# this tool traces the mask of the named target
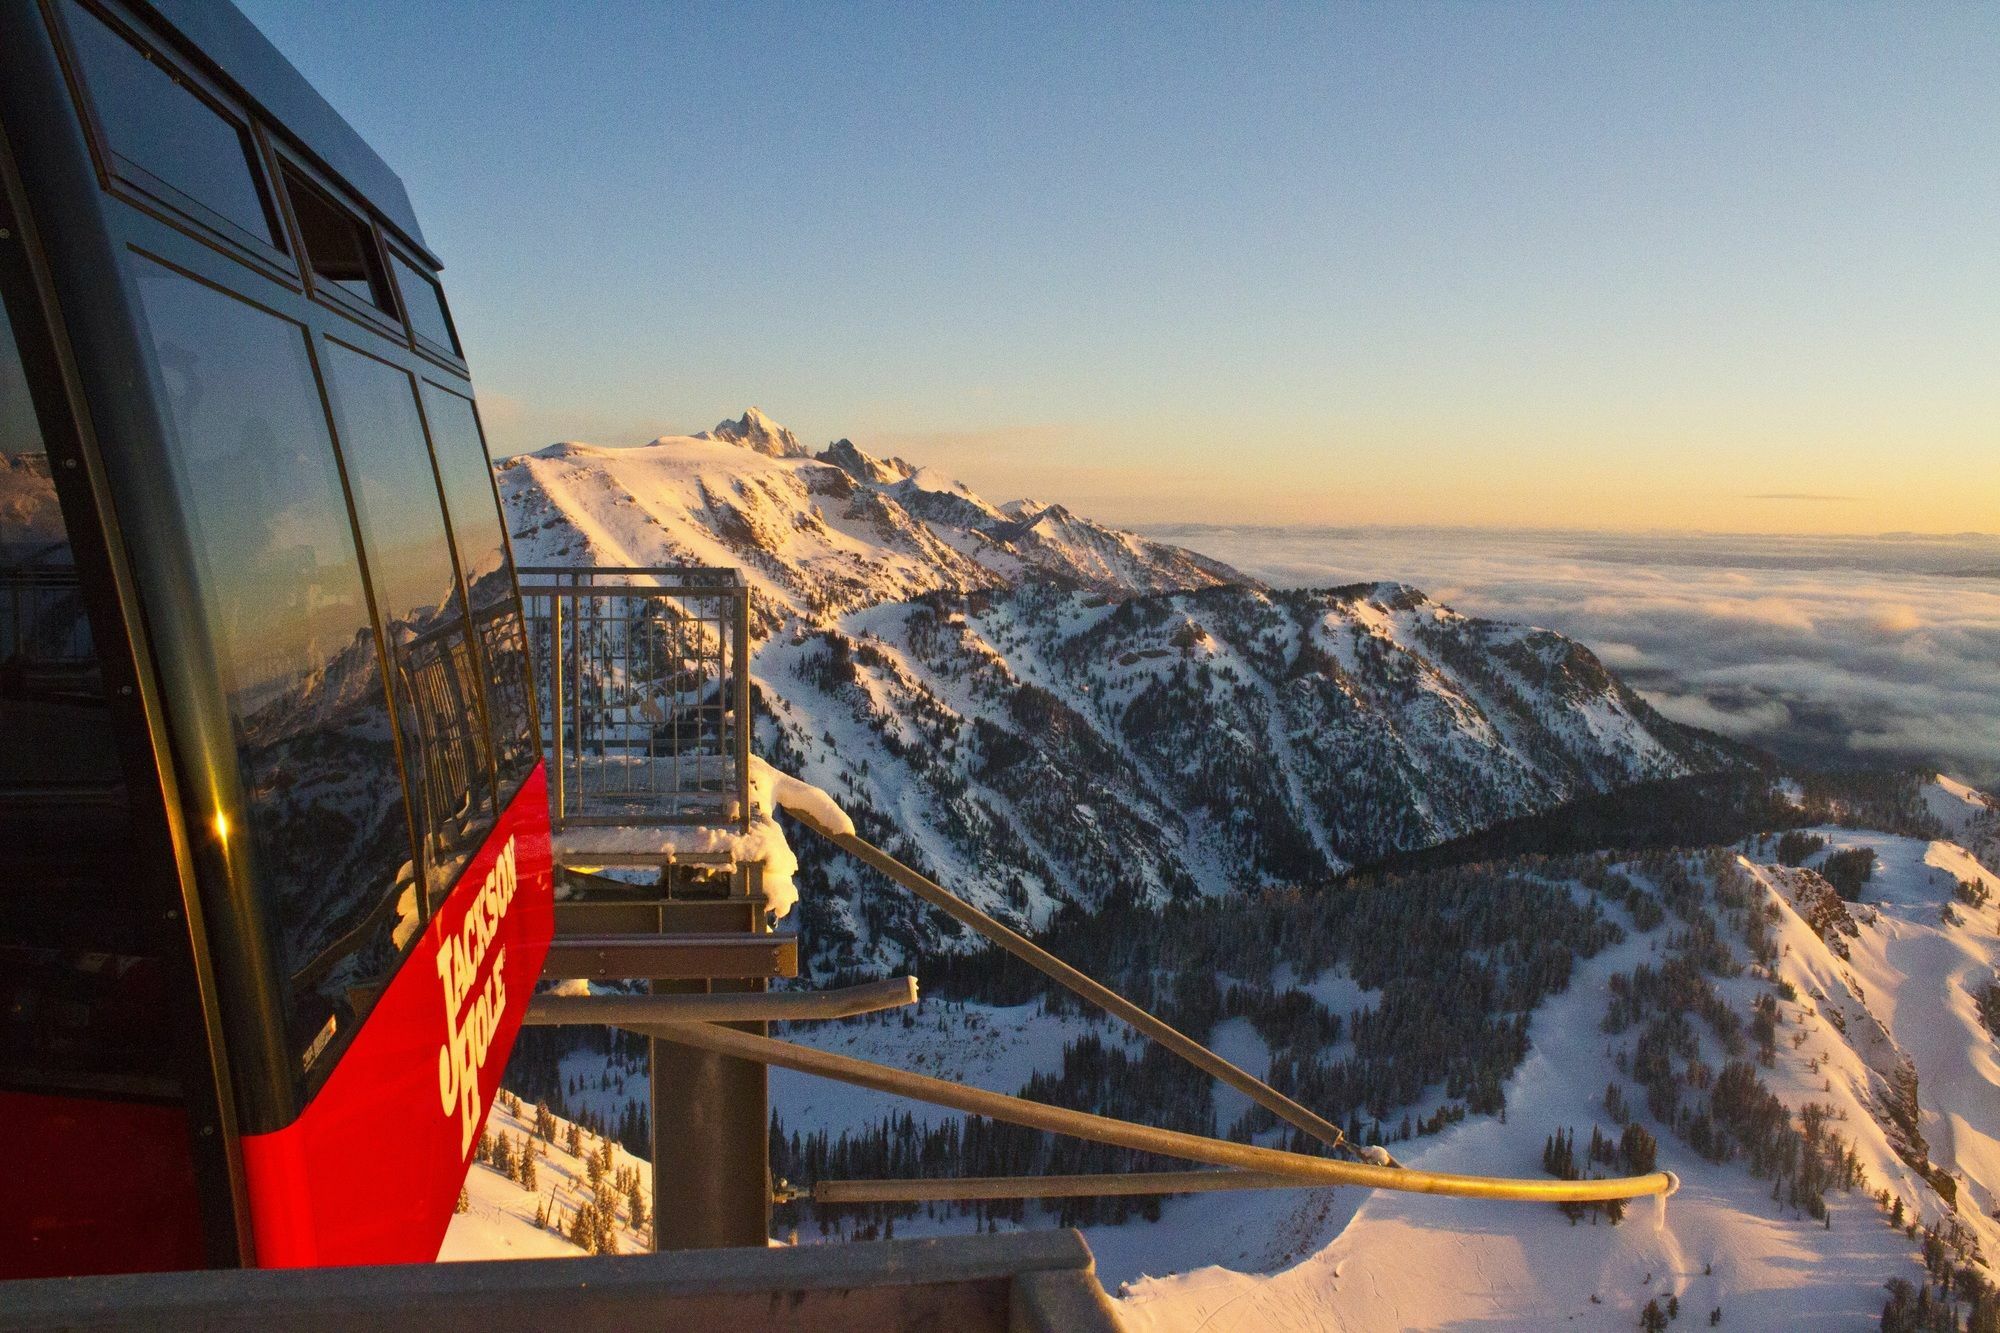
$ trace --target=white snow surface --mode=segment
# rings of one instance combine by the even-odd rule
[[[1885,1223],[1869,1191],[1886,1186],[1925,1224],[1955,1217],[1973,1231],[1988,1261],[2000,1253],[1995,1187],[2000,1158],[2000,1048],[1979,1023],[1969,989],[1994,977],[2000,954],[1995,907],[1959,907],[1960,925],[1940,918],[1958,880],[1979,879],[2000,894],[2000,877],[1957,845],[1828,827],[1816,830],[1836,847],[1870,846],[1879,866],[1855,912],[1859,933],[1842,961],[1791,906],[1781,869],[1747,859],[1742,864],[1783,905],[1778,976],[1796,987],[1800,1002],[1782,1004],[1778,1064],[1762,1076],[1794,1111],[1810,1100],[1834,1106],[1837,1130],[1853,1141],[1868,1177],[1863,1191],[1828,1194],[1831,1229],[1779,1206],[1741,1163],[1709,1164],[1659,1125],[1660,1165],[1683,1179],[1659,1226],[1653,1203],[1635,1207],[1620,1226],[1572,1225],[1553,1208],[1335,1190],[1170,1201],[1161,1224],[1089,1231],[1101,1273],[1133,1331],[1211,1329],[1631,1329],[1646,1301],[1676,1295],[1692,1327],[1720,1306],[1725,1328],[1874,1329],[1888,1277],[1916,1278],[1916,1245]],[[1405,1165],[1434,1170],[1539,1176],[1541,1143],[1556,1126],[1613,1128],[1600,1101],[1616,1072],[1601,1027],[1609,977],[1659,952],[1673,918],[1581,964],[1567,991],[1542,1004],[1530,1026],[1531,1053],[1506,1087],[1507,1118],[1473,1118],[1435,1137],[1397,1146]],[[1877,1115],[1888,1073],[1904,1058],[1914,1064],[1931,1162],[1957,1180],[1956,1212],[1898,1155]],[[1747,975],[1717,987],[1742,1008],[1762,985]]]
[[[767,813],[779,807],[826,833],[852,836],[856,830],[852,819],[832,796],[822,788],[780,771],[758,756],[752,755],[751,760],[750,785],[753,809]]]
[[[582,1204],[595,1198],[582,1157],[570,1154],[564,1146],[569,1122],[557,1116],[554,1140],[545,1144],[534,1137],[534,1106],[524,1103],[518,1116],[497,1099],[488,1116],[485,1133],[532,1145],[537,1153],[537,1190],[530,1192],[485,1161],[474,1162],[464,1187],[469,1203],[467,1211],[453,1215],[437,1259],[443,1261],[581,1256],[584,1250],[553,1230],[535,1225],[538,1204],[548,1202],[554,1224],[565,1224]],[[651,1247],[647,1236],[630,1225],[629,1209],[621,1204],[617,1236],[619,1253],[640,1253]],[[613,1175],[622,1167],[636,1167],[645,1196],[651,1198],[651,1166],[612,1141]],[[605,1140],[583,1131],[579,1143],[586,1154],[598,1152]]]
[[[855,825],[835,799],[819,787],[781,772],[753,754],[750,773],[751,814],[748,829],[740,834],[726,827],[702,825],[572,826],[556,834],[557,847],[574,866],[594,853],[658,853],[679,856],[727,855],[735,864],[760,864],[767,912],[773,921],[787,917],[799,899],[795,879],[800,864],[781,826],[772,816],[779,807],[818,827],[834,833],[853,834]]]

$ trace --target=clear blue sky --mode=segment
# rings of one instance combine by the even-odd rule
[[[996,498],[1033,491],[1115,519],[1418,521],[1845,530],[2000,528],[2000,7],[1932,5],[908,6],[240,0],[249,14],[402,174],[438,251],[500,452],[572,437],[617,444],[704,427],[754,401],[814,444],[839,435],[951,469]]]

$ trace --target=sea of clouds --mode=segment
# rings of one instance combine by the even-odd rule
[[[1722,732],[1808,765],[1917,762],[1990,787],[2000,782],[2000,538],[1979,535],[1852,537],[1645,535],[1452,529],[1283,528],[1176,525],[1148,528],[1149,535],[1193,547],[1279,586],[1324,586],[1375,580],[1407,582],[1465,613],[1538,624],[1579,638],[1670,717]]]

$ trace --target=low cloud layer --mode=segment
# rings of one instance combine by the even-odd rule
[[[1464,612],[1543,625],[1582,639],[1669,716],[1731,735],[1805,763],[1904,762],[1928,764],[1981,784],[2000,784],[2000,539],[1984,536],[1847,538],[1648,536],[1415,529],[1230,528],[1195,525],[1150,529],[1284,586],[1319,586],[1378,579],[1406,581]]]

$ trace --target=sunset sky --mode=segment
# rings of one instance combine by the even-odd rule
[[[1032,493],[1117,521],[1418,523],[1807,532],[2000,530],[2000,8],[1938,5],[1372,5],[1221,7],[798,6],[242,0],[244,9],[404,176],[445,271],[497,453],[574,437],[617,445],[702,428],[755,402],[816,446],[837,435],[949,470],[997,499]]]

